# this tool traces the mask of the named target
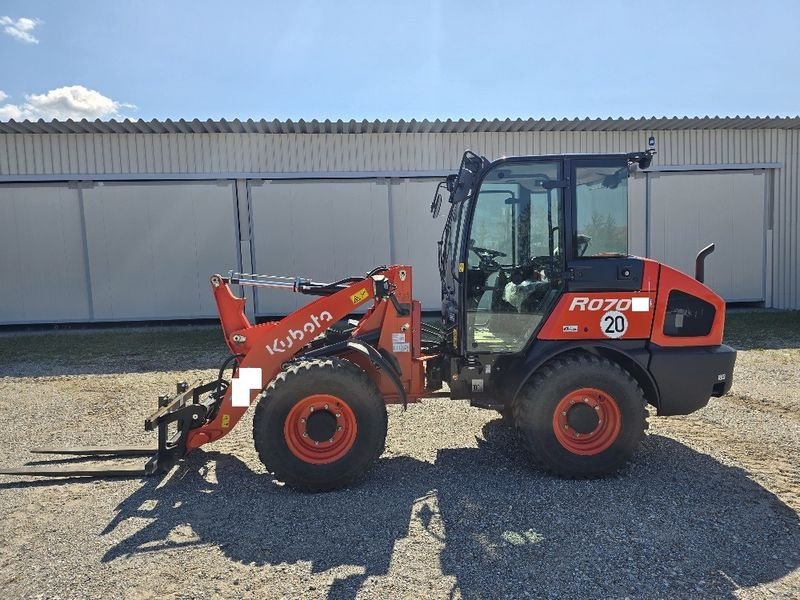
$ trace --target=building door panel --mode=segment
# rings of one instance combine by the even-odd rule
[[[307,181],[273,181],[251,186],[254,269],[261,274],[304,277],[321,282],[329,282],[355,275],[363,275],[375,267],[390,264],[388,185],[371,180],[339,180]],[[257,295],[257,316],[285,315],[314,298],[285,291],[260,288]]]
[[[696,253],[710,242],[716,243],[715,252],[706,259],[706,283],[729,302],[746,302],[763,301],[765,297],[764,241],[765,231],[765,171],[708,171],[665,173],[650,173],[649,224],[649,240],[650,256],[693,275]]]
[[[90,319],[90,308],[79,191],[64,184],[12,185],[0,185],[0,273],[4,277],[0,289],[0,324],[47,322],[85,321]]]
[[[83,190],[95,320],[137,320],[207,318],[218,316],[209,281],[210,275],[238,269],[237,237],[235,223],[233,182],[156,182],[100,184]]]

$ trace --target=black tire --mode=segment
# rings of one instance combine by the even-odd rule
[[[596,478],[616,471],[630,459],[638,448],[647,427],[644,394],[635,379],[619,365],[607,359],[586,353],[577,353],[552,360],[542,367],[523,388],[514,402],[515,423],[534,460],[546,470],[563,477],[574,478]],[[569,394],[583,388],[593,388],[610,397],[618,408],[619,434],[610,437],[609,446],[596,454],[586,455],[575,453],[560,442],[555,431],[556,408]]]
[[[388,417],[384,401],[376,386],[364,371],[350,361],[334,357],[316,360],[305,360],[290,364],[272,381],[260,398],[256,407],[253,422],[253,439],[259,457],[269,471],[279,480],[296,489],[312,492],[333,490],[347,486],[362,478],[372,465],[384,451]],[[284,427],[293,407],[307,398],[319,394],[333,396],[345,402],[355,421],[355,438],[348,450],[333,462],[318,464],[304,460],[291,450],[284,433]]]
[[[514,428],[514,412],[512,407],[507,404],[504,408],[498,411],[501,417],[501,421],[504,426],[510,427]]]

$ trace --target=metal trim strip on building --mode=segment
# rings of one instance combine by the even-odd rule
[[[267,172],[245,173],[240,172],[222,173],[148,173],[126,174],[100,174],[96,173],[78,174],[0,175],[0,183],[18,183],[64,181],[184,181],[245,179],[268,180],[310,180],[369,179],[409,179],[442,178],[454,172],[450,170],[429,170],[425,171],[307,172]],[[765,163],[745,163],[674,165],[653,166],[644,172],[716,171],[725,170],[782,169],[784,164],[780,162],[767,162]]]
[[[101,174],[97,173],[75,174],[0,175],[0,183],[22,183],[56,181],[188,181],[228,179],[285,180],[335,180],[344,179],[441,178],[455,172],[450,170],[435,170],[433,171],[375,171],[353,172],[262,172],[250,173],[234,172],[212,173],[137,173]]]
[[[778,169],[783,168],[784,164],[780,162],[768,162],[764,163],[744,163],[722,164],[703,164],[681,165],[667,165],[653,166],[645,170],[645,172],[674,172],[697,171],[714,171],[737,170],[770,169]]]

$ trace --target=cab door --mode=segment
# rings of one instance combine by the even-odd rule
[[[566,248],[566,270],[571,276],[566,285],[567,291],[618,291],[639,289],[642,282],[642,263],[628,257],[628,182],[629,168],[625,155],[588,158],[572,157],[565,160],[570,183],[567,202],[567,228],[569,241]]]
[[[562,292],[565,255],[564,250],[564,168],[562,159],[512,159],[496,161],[485,172],[471,206],[470,217],[461,244],[465,338],[466,353],[513,353],[521,351],[534,335]]]
[[[607,158],[571,158],[567,160],[570,179],[572,196],[569,208],[573,222],[570,258],[627,256],[628,252],[628,165],[625,157],[609,157]]]

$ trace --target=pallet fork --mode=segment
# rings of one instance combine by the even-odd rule
[[[158,409],[144,420],[145,431],[157,431],[158,439],[157,449],[148,446],[70,447],[61,448],[51,447],[34,448],[29,451],[34,454],[66,456],[70,458],[40,461],[47,463],[58,462],[62,464],[51,466],[30,466],[0,470],[0,474],[55,477],[139,477],[168,472],[187,452],[187,440],[189,431],[202,425],[212,408],[224,394],[228,387],[229,383],[221,378],[189,389],[187,382],[177,382],[175,395],[161,395],[158,400]],[[63,464],[67,461],[104,460],[121,459],[150,456],[144,466],[123,465],[106,468],[83,467]]]

